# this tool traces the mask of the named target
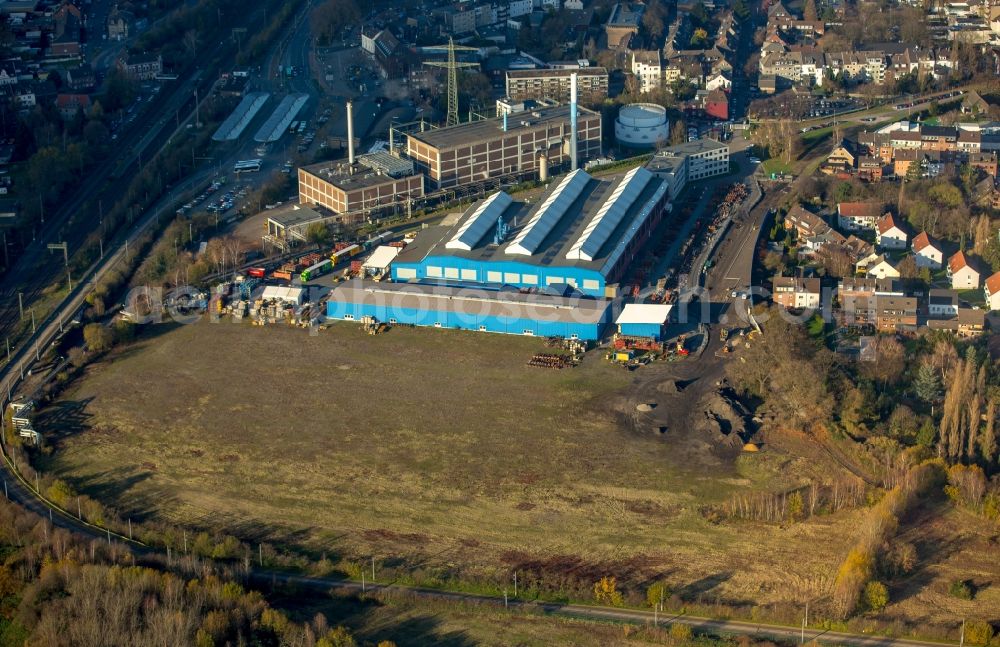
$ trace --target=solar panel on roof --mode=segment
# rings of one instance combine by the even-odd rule
[[[477,245],[513,202],[512,198],[507,193],[500,191],[484,201],[461,226],[455,235],[444,246],[449,249],[458,249],[468,251],[472,250]]]
[[[636,167],[622,178],[611,194],[585,228],[566,255],[567,260],[592,261],[625,217],[633,204],[638,198],[653,176],[649,171],[641,167]]]
[[[506,250],[506,254],[521,255],[534,255],[547,236],[564,216],[572,204],[577,200],[592,178],[583,169],[579,169],[566,176],[540,206],[531,219]]]

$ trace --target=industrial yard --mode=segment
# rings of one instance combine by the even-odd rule
[[[611,569],[629,587],[664,574],[687,591],[743,601],[778,602],[821,591],[856,522],[854,513],[840,513],[790,527],[758,526],[748,535],[739,524],[710,523],[701,509],[765,479],[775,488],[806,477],[822,463],[779,451],[740,457],[685,422],[684,413],[700,392],[715,393],[710,383],[688,387],[684,398],[659,397],[666,376],[695,370],[694,363],[662,363],[632,374],[606,362],[599,353],[588,353],[580,366],[553,371],[527,365],[533,355],[552,352],[539,338],[395,327],[381,336],[367,336],[357,324],[338,324],[315,335],[289,327],[262,328],[225,322],[152,326],[137,343],[95,365],[39,423],[57,446],[48,468],[136,517],[149,514],[199,527],[226,529],[252,540],[283,541],[348,561],[374,555],[416,578],[455,575],[498,579],[520,564],[534,564],[543,577],[586,578]],[[634,394],[661,400],[660,414],[674,414],[678,424],[662,435],[635,417]],[[731,561],[753,555],[736,574]],[[807,545],[813,548],[790,560],[789,553]]]

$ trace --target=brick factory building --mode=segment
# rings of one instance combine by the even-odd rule
[[[515,113],[503,117],[488,119],[407,135],[407,154],[427,176],[436,188],[444,188],[477,182],[502,175],[538,172],[543,153],[550,168],[570,163],[571,106],[565,105]],[[578,161],[598,157],[601,152],[601,117],[598,113],[578,107]]]

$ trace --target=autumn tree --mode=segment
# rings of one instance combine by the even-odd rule
[[[803,9],[803,16],[804,20],[813,22],[818,21],[818,13],[815,0],[806,0]]]
[[[83,333],[85,343],[88,349],[96,353],[104,352],[110,349],[114,342],[114,334],[108,327],[98,323],[92,323],[85,326]]]
[[[622,606],[624,602],[622,594],[618,591],[616,578],[612,576],[606,576],[594,583],[593,588],[594,598],[597,603],[604,604],[611,606]]]
[[[951,461],[975,459],[981,450],[980,433],[982,426],[982,416],[988,410],[987,402],[988,394],[986,390],[987,367],[985,362],[980,364],[973,347],[969,347],[965,358],[957,360],[948,373],[945,381],[948,385],[943,404],[940,425],[940,438],[939,453]],[[992,437],[994,431],[990,429],[987,433]]]

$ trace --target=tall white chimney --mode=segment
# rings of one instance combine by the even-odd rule
[[[574,71],[571,75],[570,104],[570,119],[571,135],[570,144],[571,170],[577,170],[578,161],[577,150],[578,143],[577,124],[577,102],[578,88],[577,90],[578,75]]]
[[[353,167],[355,161],[354,152],[354,138],[353,115],[353,103],[349,99],[346,104],[347,133],[348,145],[348,152],[349,164]]]

